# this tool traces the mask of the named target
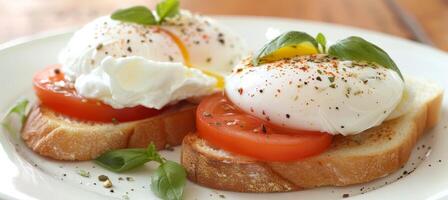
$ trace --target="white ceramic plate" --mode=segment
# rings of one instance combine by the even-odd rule
[[[155,166],[148,165],[125,174],[116,174],[107,171],[90,162],[58,162],[41,157],[31,152],[17,136],[2,130],[0,134],[0,141],[2,145],[0,152],[0,198],[5,199],[147,199],[157,199],[149,189],[149,177]],[[424,199],[431,200],[447,198],[448,192],[448,137],[447,133],[448,111],[448,102],[446,97],[443,103],[442,118],[438,126],[433,129],[419,141],[408,164],[394,174],[370,183],[347,187],[328,187],[296,192],[269,194],[250,194],[219,191],[202,187],[190,182],[186,186],[184,198],[188,200],[203,199],[321,199],[338,199],[348,194],[350,199]],[[440,51],[412,42],[383,34],[352,28],[321,23],[282,19],[254,17],[216,17],[244,37],[252,49],[260,48],[266,41],[266,32],[270,27],[281,31],[292,30],[303,30],[314,35],[319,32],[323,32],[331,42],[352,35],[358,35],[377,44],[389,52],[400,67],[403,73],[426,79],[431,79],[448,89],[448,55]],[[56,55],[71,36],[71,32],[60,34],[55,34],[19,40],[0,46],[0,111],[4,112],[19,98],[34,98],[31,88],[31,79],[34,72],[48,65],[56,63]],[[114,184],[113,191],[103,188],[97,177],[102,174],[109,176]],[[179,147],[173,151],[162,152],[167,158],[179,161]],[[92,177],[86,178],[76,174],[80,170],[88,171]],[[132,177],[133,181],[128,181],[125,177]]]

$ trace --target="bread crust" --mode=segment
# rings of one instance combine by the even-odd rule
[[[190,134],[185,137],[182,146],[182,154],[181,161],[187,171],[190,180],[204,186],[217,189],[241,192],[283,192],[323,186],[343,186],[367,182],[387,175],[397,170],[406,163],[417,140],[426,130],[436,125],[439,119],[443,94],[443,90],[433,90],[434,94],[418,103],[419,105],[412,108],[412,111],[397,119],[385,122],[379,126],[353,136],[335,136],[331,148],[324,153],[316,156],[293,162],[264,162],[226,152],[212,146],[195,134]]]
[[[59,160],[77,161],[94,159],[105,152],[115,149],[138,147],[145,147],[152,142],[156,145],[157,149],[163,149],[167,147],[180,145],[184,136],[191,132],[195,132],[195,115],[196,105],[190,103],[182,102],[173,108],[157,116],[146,119],[135,121],[115,124],[111,123],[101,123],[83,122],[59,115],[50,109],[40,104],[36,105],[32,108],[23,128],[21,135],[27,146],[40,155]]]

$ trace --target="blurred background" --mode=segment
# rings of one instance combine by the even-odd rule
[[[230,15],[247,15],[270,16],[320,21],[348,25],[386,33],[432,45],[448,52],[448,0],[181,0],[181,7],[187,9],[205,14]],[[0,43],[23,36],[56,29],[79,26],[101,15],[107,15],[117,9],[134,5],[146,5],[152,8],[158,1],[156,0],[0,0]]]

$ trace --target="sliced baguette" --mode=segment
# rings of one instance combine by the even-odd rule
[[[103,153],[110,150],[124,148],[141,147],[145,147],[152,142],[156,145],[157,149],[162,149],[166,147],[180,145],[185,135],[195,130],[195,115],[196,105],[190,103],[182,102],[173,108],[157,116],[137,121],[116,124],[110,123],[95,123],[78,121],[58,114],[46,107],[41,105],[35,105],[30,112],[21,134],[24,141],[32,150],[44,156],[59,160],[89,160],[94,159]]]
[[[366,182],[382,177],[393,172],[401,167],[408,160],[410,153],[418,138],[423,134],[425,129],[433,127],[438,122],[443,94],[443,90],[435,84],[409,79],[406,82],[416,95],[408,112],[399,118],[385,122],[379,126],[368,130],[360,134],[351,136],[336,136],[329,150],[320,155],[293,162],[267,162],[259,161],[246,157],[233,154],[212,146],[195,134],[189,134],[184,139],[182,147],[182,156],[181,161],[188,173],[188,178],[192,181],[210,188],[242,192],[278,192],[291,191],[322,186],[342,186]]]

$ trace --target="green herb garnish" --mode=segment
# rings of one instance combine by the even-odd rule
[[[179,14],[179,10],[180,5],[179,0],[167,0],[160,2],[156,7],[156,11],[159,18],[158,21],[159,25],[165,18],[169,17],[173,17]]]
[[[160,164],[151,179],[151,189],[159,198],[170,200],[180,200],[182,197],[183,191],[186,181],[186,170],[179,164],[165,159],[158,153],[154,144],[150,144],[146,149],[142,148],[124,149],[110,151],[102,155],[95,160],[99,165],[109,170],[116,172],[123,172],[142,166],[147,162],[154,161]]]
[[[253,63],[256,67],[260,63],[279,59],[296,55],[306,55],[310,54],[317,53],[318,45],[317,41],[313,37],[306,33],[297,31],[292,31],[284,33],[263,46],[255,55],[253,59]],[[278,51],[282,49],[288,50],[283,52]],[[278,55],[282,53],[284,55]]]
[[[321,48],[320,53],[326,53],[326,42],[327,44],[326,38],[322,33],[318,33],[316,37],[316,41],[317,41]]]
[[[151,180],[151,188],[154,193],[159,197],[163,199],[178,200],[182,199],[183,192],[183,188],[186,182],[186,173],[182,165],[172,161],[168,160],[161,164],[155,172]]]
[[[383,50],[377,46],[359,37],[353,36],[340,41],[332,45],[327,49],[327,41],[325,36],[321,33],[317,34],[316,39],[305,33],[297,31],[290,31],[279,36],[262,47],[260,51],[254,56],[253,61],[254,66],[264,62],[269,62],[295,56],[321,53],[330,55],[341,60],[349,60],[373,63],[397,72],[401,79],[404,80],[404,79],[398,67],[389,55]]]
[[[1,122],[2,126],[10,132],[13,132],[11,125],[11,118],[13,115],[17,115],[19,118],[21,123],[20,126],[23,126],[24,122],[25,123],[27,116],[27,109],[29,102],[27,99],[23,99],[23,100],[16,102],[16,104],[10,109],[2,120]]]
[[[353,36],[347,38],[336,43],[329,47],[328,52],[329,55],[336,57],[343,60],[363,61],[375,63],[382,66],[393,70],[397,72],[402,79],[404,80],[402,75],[396,64],[386,52],[377,46],[359,37]]]
[[[97,164],[111,171],[118,172],[128,171],[129,170],[141,166],[146,163],[150,161],[156,161],[160,163],[162,162],[162,159],[158,153],[154,145],[150,144],[146,149],[142,148],[134,148],[114,150],[105,153],[96,159]]]
[[[132,7],[115,11],[111,16],[112,19],[120,21],[125,22],[135,23],[145,25],[152,25],[157,24],[157,21],[151,10],[150,11],[147,7],[141,6],[134,6],[136,7]]]
[[[112,19],[120,21],[145,25],[155,25],[160,24],[167,18],[176,16],[180,13],[179,4],[180,6],[179,0],[165,0],[158,3],[156,7],[156,12],[157,16],[154,16],[153,12],[148,8],[144,6],[136,6],[128,8],[115,11],[111,16]]]

